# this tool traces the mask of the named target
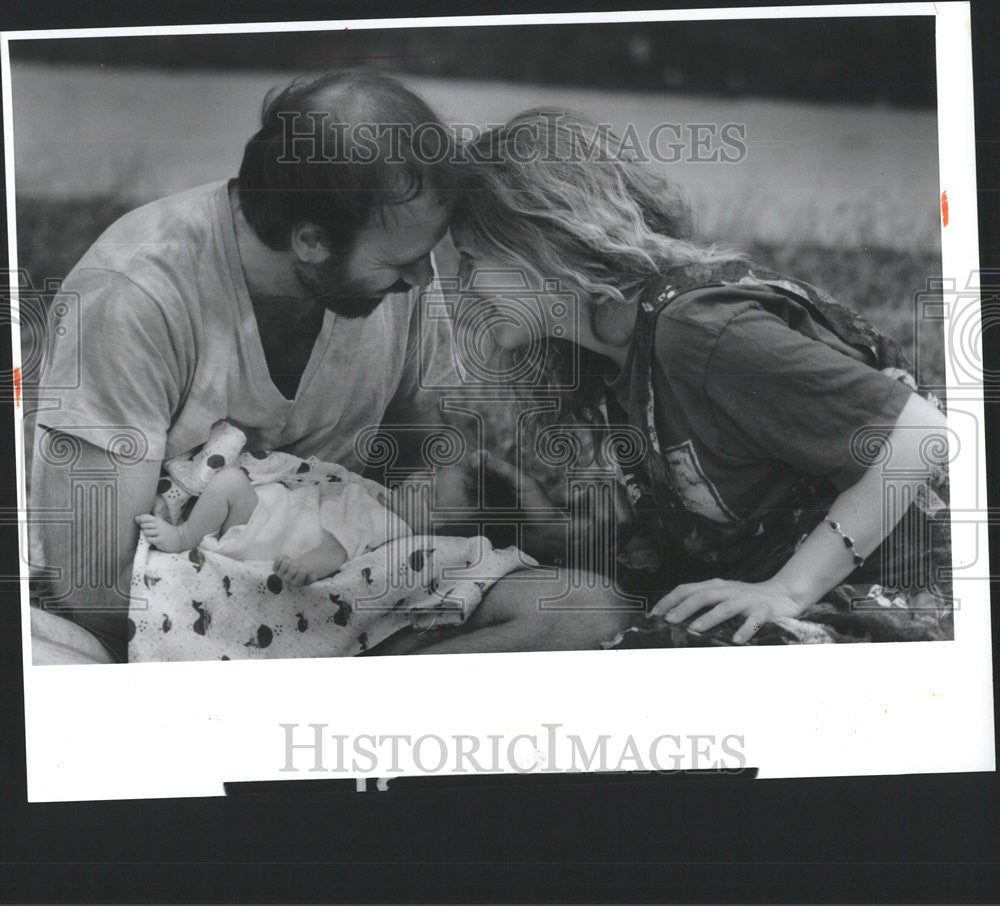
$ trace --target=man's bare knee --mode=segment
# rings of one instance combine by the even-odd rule
[[[642,612],[642,601],[632,599],[614,587],[608,577],[580,571],[571,571],[563,582],[567,590],[561,600],[546,602],[541,611],[554,615],[554,620],[558,622],[559,631],[576,640],[581,647],[597,647],[603,642],[608,641],[629,625],[638,613]]]
[[[635,616],[642,611],[641,602],[630,599],[612,586],[606,577],[577,571],[560,570],[555,576],[548,576],[535,571],[523,571],[507,577],[492,589],[476,614],[474,624],[486,625],[516,621],[524,633],[537,639],[539,648],[597,648],[628,626]]]

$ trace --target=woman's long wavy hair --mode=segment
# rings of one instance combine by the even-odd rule
[[[689,206],[676,187],[639,159],[618,135],[582,114],[559,108],[535,108],[518,114],[503,126],[489,129],[463,148],[459,179],[461,189],[452,222],[453,234],[473,250],[520,268],[540,279],[558,281],[559,289],[576,293],[580,317],[586,317],[595,335],[610,343],[600,332],[598,314],[603,306],[637,304],[637,296],[650,280],[669,266],[691,263],[709,264],[741,257],[737,252],[695,241]],[[577,357],[569,354],[568,342],[548,338],[540,372],[532,377],[534,390],[544,393],[552,386],[576,385],[572,392],[550,394],[561,400],[555,420],[589,419],[587,414],[604,392],[603,369],[595,354],[580,349]],[[580,374],[571,377],[565,370],[577,361]],[[527,350],[515,350],[511,358],[523,357]]]

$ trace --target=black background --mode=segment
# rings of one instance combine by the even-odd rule
[[[847,103],[877,102],[931,108],[935,103],[935,61],[915,34],[925,35],[933,44],[934,17],[918,17],[795,19],[744,20],[734,29],[712,21],[635,22],[535,26],[531,25],[357,30],[348,36],[325,31],[225,35],[163,35],[19,41],[11,46],[12,60],[163,67],[174,70],[199,69],[314,70],[336,65],[361,65],[410,74],[448,78],[468,78],[609,89],[626,89],[632,93],[670,89],[732,97],[744,94]]]
[[[229,798],[27,805],[25,798],[24,726],[18,589],[0,585],[0,898],[9,901],[303,902],[308,901],[861,901],[996,901],[1000,892],[1000,799],[996,774],[934,775],[790,781],[642,777],[555,783],[542,776],[515,784],[423,786],[384,793],[249,793]],[[451,0],[428,3],[253,2],[7,2],[0,13],[0,29],[124,26],[468,14],[474,12],[518,13],[599,9],[578,3],[514,3],[472,6]],[[998,204],[998,4],[973,2],[981,265],[1000,283]],[[13,443],[0,443],[0,507],[16,507]],[[7,525],[0,536],[5,575],[17,570],[17,532]],[[991,466],[997,459],[995,404],[987,407],[987,456]],[[984,333],[987,371],[1000,367],[998,336]],[[0,340],[0,369],[9,372],[10,337],[6,325]],[[991,530],[992,573],[1000,573],[1000,531]],[[4,387],[6,437],[12,437],[11,388]],[[997,469],[990,468],[989,500],[997,500]],[[628,3],[633,10],[668,4]]]

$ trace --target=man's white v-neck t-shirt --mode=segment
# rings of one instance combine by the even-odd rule
[[[121,428],[138,429],[144,434],[145,458],[158,461],[185,453],[204,442],[214,421],[226,419],[248,434],[248,449],[277,449],[360,468],[354,445],[359,430],[380,423],[391,401],[411,421],[437,404],[436,388],[459,386],[449,319],[421,317],[420,291],[390,295],[365,319],[346,319],[327,312],[293,401],[285,398],[271,380],[240,260],[226,181],[199,187],[148,204],[120,218],[98,239],[64,281],[41,378],[39,423],[107,448]]]

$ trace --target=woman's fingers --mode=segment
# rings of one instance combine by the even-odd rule
[[[696,632],[706,631],[737,615],[744,615],[746,619],[732,637],[735,643],[742,644],[748,641],[773,617],[775,604],[772,592],[767,592],[771,597],[764,596],[763,585],[715,579],[704,582],[687,584],[678,586],[660,600],[649,612],[653,615],[661,616],[673,623],[682,621],[713,604],[712,610],[699,616],[691,622],[690,629]]]
[[[763,626],[766,621],[762,615],[756,612],[751,612],[738,631],[734,633],[733,640],[736,644],[742,644],[750,640]]]
[[[739,603],[732,601],[724,601],[692,622],[689,627],[692,631],[699,632],[707,631],[724,622],[741,611]]]
[[[652,615],[663,616],[683,603],[693,594],[720,587],[723,583],[718,578],[707,581],[681,584],[677,586],[660,600],[651,610]]]
[[[685,601],[692,594],[710,588],[716,588],[722,583],[718,578],[695,583],[687,583],[679,585],[666,595],[652,608],[651,613],[655,615],[662,616]]]
[[[687,595],[682,601],[666,613],[666,620],[674,623],[684,621],[701,610],[711,605],[722,603],[726,598],[727,594],[724,589],[714,588],[704,588]]]

